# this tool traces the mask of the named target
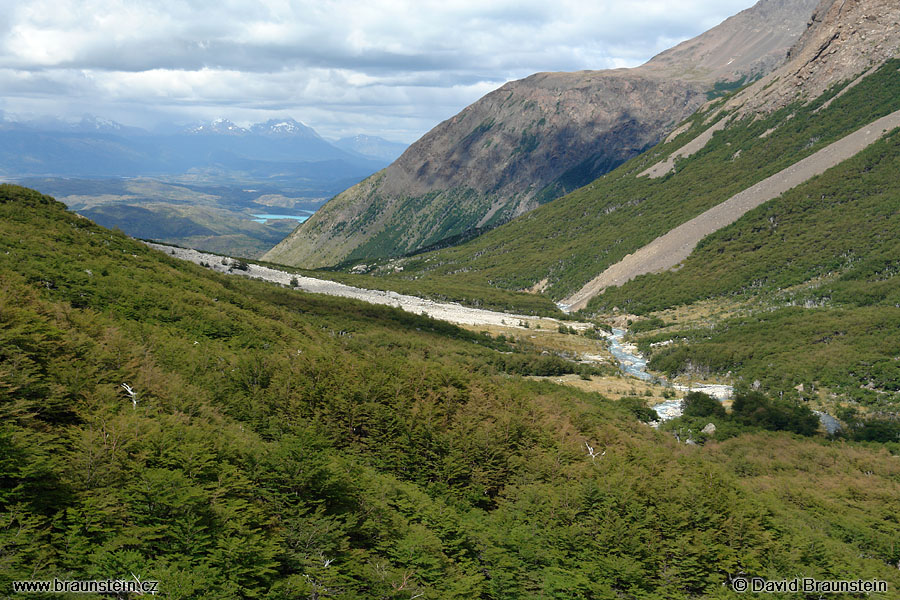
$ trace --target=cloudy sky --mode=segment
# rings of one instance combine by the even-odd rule
[[[224,117],[243,125],[289,115],[310,125],[327,138],[364,132],[407,143],[501,84],[540,71],[596,69],[639,65],[656,53],[704,31],[752,4],[754,0],[190,0],[0,0],[0,109],[9,120],[51,116],[74,120],[87,113],[146,128],[165,122],[186,122]]]

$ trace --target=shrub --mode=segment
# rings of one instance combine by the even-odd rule
[[[666,327],[668,324],[658,317],[652,317],[638,321],[633,322],[629,328],[632,333],[638,333],[650,331],[661,328]]]
[[[619,403],[625,407],[627,411],[634,415],[637,419],[646,423],[660,419],[656,411],[646,405],[646,401],[640,397],[632,396],[620,398]]]
[[[725,409],[719,401],[711,396],[705,393],[697,391],[692,391],[685,396],[683,403],[683,415],[689,417],[724,417],[726,413]]]
[[[858,441],[889,442],[900,442],[900,421],[885,419],[870,419],[861,423],[859,427],[855,429],[852,435],[853,439]]]

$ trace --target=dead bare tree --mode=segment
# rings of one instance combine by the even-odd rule
[[[585,441],[584,443],[588,453],[594,463],[596,458],[602,458],[606,453],[605,448],[602,453],[598,454],[595,452],[594,448]]]
[[[133,388],[128,384],[123,382],[121,386],[131,400],[133,405],[133,409],[136,409],[138,401],[137,398],[137,392],[133,390]]]

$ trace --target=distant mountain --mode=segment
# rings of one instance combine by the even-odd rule
[[[240,170],[252,163],[253,178],[309,177],[305,165],[328,161],[327,172],[313,178],[335,181],[358,180],[385,165],[388,161],[340,149],[323,139],[312,128],[292,119],[277,119],[243,128],[224,118],[165,133],[155,133],[95,117],[86,117],[75,124],[53,119],[24,122],[0,122],[0,175],[18,178],[56,176],[102,177],[179,175],[192,171]]]
[[[245,127],[224,119],[152,132],[119,124],[110,120],[88,116],[75,123],[54,119],[25,122],[0,121],[0,177],[30,184],[47,193],[54,193],[82,214],[109,227],[118,227],[130,235],[256,258],[290,233],[294,220],[275,220],[259,223],[252,221],[254,213],[298,214],[294,210],[313,211],[328,198],[385,166],[387,161],[340,149],[323,139],[313,129],[291,118],[277,119]]]
[[[235,161],[273,162],[272,172],[283,172],[287,164],[335,160],[342,161],[349,166],[364,166],[366,171],[376,164],[383,165],[386,161],[378,161],[347,152],[329,143],[310,127],[292,119],[277,119],[243,128],[226,119],[216,120],[191,126],[181,132],[161,137],[171,158],[182,163],[200,159],[208,165],[215,164],[236,168]],[[348,174],[359,172],[357,168],[348,170]]]
[[[226,119],[220,118],[207,123],[202,123],[198,125],[190,127],[186,130],[187,133],[194,134],[225,135],[244,135],[249,133],[249,130],[243,128]]]
[[[312,128],[291,118],[281,119],[272,119],[263,123],[254,124],[247,128],[240,127],[228,119],[219,118],[209,122],[203,122],[187,127],[184,132],[190,134],[219,135],[226,135],[243,137],[252,136],[262,136],[266,137],[308,139],[322,140],[321,136]]]
[[[675,126],[712,97],[765,74],[784,61],[787,51],[804,31],[818,0],[763,0],[700,36],[674,47],[638,68],[570,73],[541,73],[502,86],[427,133],[387,168],[334,198],[291,236],[267,254],[268,260],[306,267],[328,266],[351,260],[404,254],[478,229],[490,229],[589,182],[657,143]]]
[[[256,124],[250,127],[250,132],[254,134],[272,137],[287,138],[301,138],[321,140],[322,139],[316,131],[303,123],[290,118],[288,119],[273,119],[264,123]]]
[[[392,161],[398,158],[406,149],[409,145],[396,142],[392,142],[376,136],[371,136],[360,134],[355,136],[342,138],[335,142],[334,145],[344,150],[356,153],[367,157]]]
[[[99,127],[45,120],[36,122],[0,122],[0,175],[15,178],[34,176],[58,176],[115,177],[183,172],[185,165],[167,164],[164,147],[141,131],[135,136],[132,131],[105,126]]]

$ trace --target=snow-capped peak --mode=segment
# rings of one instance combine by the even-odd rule
[[[290,118],[283,118],[281,119],[272,119],[264,123],[260,123],[251,127],[251,132],[263,135],[268,135],[282,137],[291,137],[320,138],[314,130],[303,123]]]
[[[87,115],[82,118],[78,126],[80,129],[109,130],[113,130],[117,131],[122,129],[122,125],[112,120],[91,115]]]
[[[221,134],[242,135],[249,131],[224,118],[217,118],[211,122],[198,125],[189,129],[189,133],[202,134]]]

